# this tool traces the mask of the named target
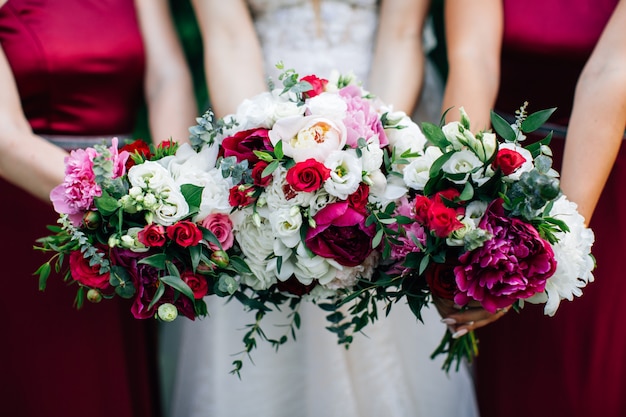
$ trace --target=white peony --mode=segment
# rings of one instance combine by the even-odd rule
[[[344,117],[347,110],[347,104],[338,94],[324,92],[307,100],[306,105],[309,115],[328,117],[337,120],[343,120]]]
[[[234,118],[239,124],[236,130],[241,131],[253,128],[257,128],[261,127],[270,129],[275,121],[274,117],[275,113],[276,100],[274,96],[271,92],[264,92],[249,99],[245,99],[238,107]]]
[[[582,288],[595,280],[592,271],[594,267],[594,261],[590,253],[595,238],[592,230],[585,226],[584,219],[577,211],[577,205],[569,201],[564,195],[555,201],[549,215],[565,222],[569,226],[570,232],[556,234],[558,242],[552,245],[557,265],[554,275],[548,279],[544,293],[537,294],[526,300],[532,303],[545,303],[544,311],[546,315],[553,316],[556,312],[562,299],[573,300],[574,295],[578,297],[582,295]]]
[[[331,152],[343,149],[347,139],[345,126],[342,121],[318,116],[293,116],[278,120],[269,132],[270,141],[275,147],[278,142],[282,141],[284,155],[292,158],[296,162],[301,162],[311,158],[323,163]]]
[[[297,247],[295,268],[294,274],[298,281],[305,285],[308,285],[312,283],[314,279],[317,280],[326,282],[332,280],[335,276],[337,269],[326,259],[316,255],[310,255],[302,243]]]
[[[260,199],[264,201],[264,202],[270,210],[278,210],[294,206],[307,207],[314,194],[306,192],[298,192],[291,189],[286,180],[286,170],[280,165],[273,173],[273,179],[269,186],[265,190]],[[285,190],[289,190],[287,194],[286,194]]]

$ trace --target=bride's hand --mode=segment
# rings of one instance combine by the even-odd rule
[[[487,312],[478,302],[472,300],[464,309],[455,304],[453,300],[444,299],[433,296],[434,303],[440,315],[443,317],[442,322],[446,324],[455,338],[460,337],[472,330],[485,326],[499,319],[510,310],[510,306],[498,310],[494,313]]]

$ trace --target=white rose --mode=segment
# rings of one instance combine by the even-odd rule
[[[330,154],[323,164],[331,170],[330,177],[324,184],[324,188],[328,193],[341,199],[346,200],[350,194],[354,193],[358,188],[362,178],[362,166],[361,161],[356,155],[353,149],[346,151],[335,151]]]
[[[466,182],[469,175],[475,168],[483,167],[483,164],[477,156],[471,150],[464,149],[454,153],[443,165],[442,169],[445,174],[453,175],[464,174],[462,179],[456,179],[450,178],[451,181],[457,184],[461,184]]]
[[[229,203],[229,191],[232,186],[231,180],[224,178],[219,170],[214,169],[207,173],[202,184],[203,188],[199,212],[193,221],[200,221],[213,212],[221,212],[225,213],[230,211],[231,207]]]
[[[443,155],[442,151],[437,146],[430,146],[425,149],[424,155],[415,159],[403,169],[403,175],[404,181],[408,187],[420,191],[422,191],[430,178],[429,171],[432,165],[437,159]]]
[[[303,244],[300,244],[296,251],[296,261],[294,274],[300,283],[307,285],[311,284],[313,280],[328,281],[333,279],[336,273],[336,268],[331,265],[325,258],[315,255],[311,256],[307,250],[305,249]]]
[[[347,110],[347,104],[338,94],[324,92],[306,101],[306,106],[310,115],[329,117],[338,120],[343,120],[344,117]]]
[[[393,149],[395,149],[395,154],[399,156],[406,152],[422,154],[427,143],[427,139],[426,138],[417,124],[413,122],[408,117],[404,120],[397,126],[400,128],[389,128],[385,129],[385,133],[389,141],[389,146]]]
[[[275,120],[274,118],[276,101],[271,92],[264,92],[249,99],[245,99],[238,107],[234,118],[239,122],[238,130],[245,130],[257,127],[271,128]]]
[[[379,141],[377,137],[373,137],[367,145],[367,146],[361,149],[361,155],[362,169],[365,173],[369,173],[380,169],[383,164],[383,157],[384,151],[381,149]]]
[[[242,275],[242,282],[256,290],[267,289],[276,282],[276,275],[267,271],[268,260],[274,253],[274,237],[272,229],[268,219],[261,216],[258,225],[254,221],[250,209],[240,210],[240,211],[232,217],[234,225],[234,232],[236,240],[244,256],[245,261],[252,271],[253,275]]]
[[[293,207],[270,211],[269,215],[269,219],[276,237],[286,246],[290,248],[296,247],[301,242],[300,233],[300,229],[302,225],[302,216],[298,207],[294,205]]]
[[[464,218],[465,219],[472,222],[475,229],[478,225],[483,216],[486,211],[488,206],[487,202],[475,200],[469,203],[466,208]]]
[[[184,197],[181,192],[174,188],[165,192],[166,196],[154,210],[154,221],[158,224],[166,226],[171,225],[187,216],[189,213],[189,207]]]
[[[280,141],[282,141],[284,154],[292,159],[296,162],[301,162],[311,158],[323,163],[331,152],[342,149],[345,145],[347,139],[345,126],[342,121],[316,116],[292,116],[277,121],[269,132],[269,137],[274,147]]]
[[[281,96],[277,95],[283,90],[275,90],[273,93],[275,101],[272,118],[274,121],[282,119],[287,117],[299,115],[302,116],[305,111],[305,106],[299,106],[296,102],[285,99]]]
[[[131,167],[128,172],[128,179],[131,185],[132,186],[155,191],[157,193],[164,189],[169,189],[175,187],[174,182],[170,174],[163,166],[156,162],[152,161],[148,161]]]

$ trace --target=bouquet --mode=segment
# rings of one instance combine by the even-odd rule
[[[553,168],[549,143],[552,135],[524,147],[525,134],[535,131],[546,121],[554,109],[527,114],[525,103],[516,113],[516,122],[511,125],[492,111],[492,124],[496,132],[471,133],[469,119],[461,108],[461,122],[452,122],[440,127],[425,123],[423,130],[431,145],[417,158],[403,168],[403,177],[412,192],[402,200],[394,212],[397,222],[392,231],[395,235],[389,259],[381,265],[379,290],[383,289],[381,297],[396,301],[404,297],[416,315],[434,297],[452,300],[458,307],[478,302],[486,310],[493,313],[511,306],[518,311],[525,301],[545,304],[544,313],[553,316],[562,300],[580,296],[585,285],[593,280],[594,260],[590,252],[594,239],[593,232],[587,228],[575,205],[561,193],[557,173]],[[447,354],[443,367],[447,372],[455,361],[458,367],[463,358],[472,359],[477,353],[477,344],[473,331],[463,335],[447,333],[433,355]],[[387,288],[399,288],[395,292]]]
[[[367,321],[367,317],[355,318],[347,323],[343,322],[347,315],[340,308],[341,300],[356,287],[368,283],[385,251],[386,225],[393,222],[395,203],[408,191],[398,168],[422,153],[426,140],[418,126],[403,112],[395,112],[363,89],[353,77],[335,74],[330,80],[311,75],[301,77],[292,70],[284,70],[279,79],[284,86],[245,100],[232,115],[216,121],[208,111],[192,130],[192,144],[197,147],[220,145],[219,167],[225,178],[232,182],[227,201],[233,223],[235,244],[249,270],[238,275],[239,290],[233,295],[251,310],[256,311],[256,323],[251,324],[244,338],[247,353],[256,345],[255,336],[266,337],[259,325],[261,319],[268,311],[286,306],[292,310],[285,335],[268,341],[277,346],[287,341],[289,332],[294,337],[300,321],[298,306],[302,300],[313,301],[328,312],[329,328],[347,343],[352,339],[350,329],[357,332]],[[368,310],[367,315],[376,315],[376,310]]]
[[[169,140],[154,148],[139,140],[118,149],[118,140],[114,138],[110,148],[103,144],[72,151],[66,159],[65,181],[50,193],[55,210],[60,213],[59,226],[49,226],[53,234],[38,240],[40,250],[53,253],[52,257],[36,271],[40,278],[40,289],[44,290],[51,271],[63,274],[64,280],[77,287],[76,305],[81,308],[85,298],[94,303],[117,296],[132,299],[131,312],[135,318],[143,319],[154,317],[167,321],[175,320],[179,313],[190,319],[206,315],[205,294],[228,296],[237,290],[235,278],[246,266],[237,260],[236,248],[232,247],[231,224],[226,210],[216,205],[214,196],[228,193],[228,187],[221,182],[221,174],[214,168],[217,151],[208,147],[197,152],[187,144],[181,146]]]

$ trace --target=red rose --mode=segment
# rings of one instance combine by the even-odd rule
[[[263,171],[269,164],[263,161],[258,161],[254,166],[252,170],[252,177],[254,185],[261,187],[267,187],[270,183],[272,179],[272,175],[271,174],[264,177],[261,176]]]
[[[454,231],[464,226],[457,218],[457,213],[455,209],[449,208],[440,202],[434,201],[430,206],[427,213],[428,219],[427,227],[434,232],[437,237],[444,238],[450,235]]]
[[[195,274],[190,271],[184,271],[181,275],[181,279],[190,287],[194,295],[194,299],[200,299],[205,296],[208,292],[209,287],[206,278],[200,275]]]
[[[448,299],[452,300],[458,290],[454,270],[455,266],[459,265],[459,263],[437,263],[431,262],[425,271],[425,277],[432,294],[437,297],[444,299]]]
[[[268,134],[268,130],[263,128],[257,128],[238,132],[232,136],[224,138],[222,142],[222,151],[224,157],[235,156],[238,162],[242,162],[244,160],[248,160],[250,165],[259,161],[259,158],[255,155],[253,151],[270,151],[273,149]]]
[[[302,77],[300,81],[304,81],[309,83],[312,87],[312,89],[307,91],[303,92],[303,97],[308,98],[315,97],[324,91],[327,84],[328,84],[328,80],[319,78],[314,75],[307,75],[309,76]]]
[[[195,246],[202,240],[202,234],[201,232],[195,223],[188,221],[181,221],[179,222],[167,227],[167,236],[172,240],[176,242],[179,246],[184,247]]]
[[[239,185],[231,188],[229,192],[229,202],[230,206],[236,208],[241,207],[245,207],[253,203],[255,199],[254,199],[253,195],[255,190],[253,186]]]
[[[169,140],[165,140],[158,144],[157,148],[163,149],[167,149],[173,147],[177,145],[175,141]]]
[[[494,160],[492,165],[494,169],[500,168],[503,174],[507,176],[513,173],[526,162],[526,159],[519,153],[513,150],[504,148],[499,150],[497,155]]]
[[[457,198],[460,196],[460,192],[454,188],[450,188],[445,190],[437,192],[433,197],[433,201],[439,202],[449,207],[452,203],[456,205],[460,204],[464,204],[466,202],[455,202],[455,198]],[[457,214],[464,214],[465,209],[460,206],[456,206],[455,210]]]
[[[358,189],[353,193],[348,196],[348,202],[350,206],[359,211],[363,211],[367,205],[369,193],[369,186],[363,183],[360,183]]]
[[[71,251],[69,261],[70,272],[74,280],[87,287],[94,288],[105,289],[109,287],[109,281],[110,275],[108,272],[104,274],[100,274],[100,265],[96,264],[92,266],[89,265],[89,260],[84,257],[80,251]]]
[[[286,176],[286,180],[295,191],[312,192],[318,190],[330,176],[330,169],[320,162],[312,158],[304,161],[296,163],[293,167],[288,170]]]
[[[219,213],[212,213],[202,220],[201,225],[213,233],[221,245],[223,250],[227,250],[232,247],[234,240],[234,236],[232,231],[233,227],[233,224],[230,218],[227,214]],[[216,245],[210,242],[209,242],[209,247],[214,251],[221,249]]]
[[[148,159],[152,156],[149,145],[143,140],[138,139],[133,142],[129,144],[124,145],[119,152],[126,151],[132,156],[126,161],[126,170],[135,165],[135,161],[133,160],[132,155],[139,155],[143,157],[143,159]]]
[[[165,229],[162,225],[150,224],[144,227],[140,232],[139,230],[137,237],[140,243],[141,243],[147,247],[161,247],[165,244],[166,240],[165,233]]]
[[[428,197],[421,195],[417,195],[414,200],[414,217],[418,223],[424,225],[428,225],[428,211],[430,207],[433,203]]]

